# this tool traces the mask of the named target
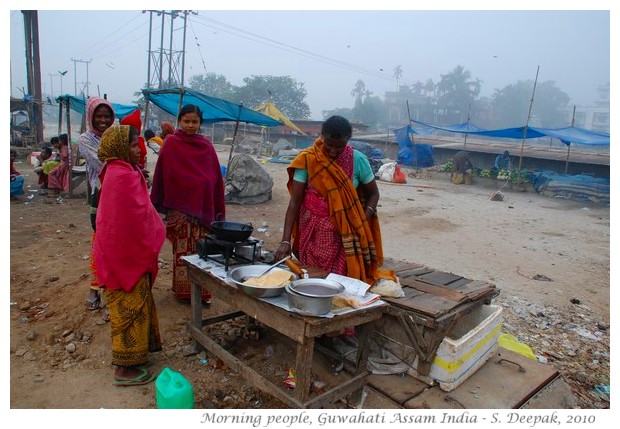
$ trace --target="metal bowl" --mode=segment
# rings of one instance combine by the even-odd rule
[[[339,283],[323,279],[310,278],[291,281],[285,288],[288,295],[288,302],[290,307],[299,310],[302,314],[316,316],[320,316],[330,312],[332,309],[332,298],[336,295],[344,291],[344,286]]]
[[[344,286],[340,283],[328,280],[316,278],[310,278],[306,279],[296,280],[291,283],[290,289],[294,292],[301,295],[309,297],[318,298],[333,297],[344,291]]]
[[[280,295],[284,292],[286,284],[281,286],[267,287],[250,286],[243,283],[243,278],[247,276],[259,274],[270,265],[265,264],[256,264],[252,265],[242,266],[233,269],[228,272],[227,277],[229,280],[240,288],[247,294],[254,297],[264,298],[271,297],[275,297]],[[290,274],[292,279],[298,279],[298,276],[286,269],[275,267],[269,272],[280,271],[284,271]]]
[[[311,297],[299,294],[293,291],[291,287],[292,283],[289,283],[285,288],[287,293],[289,306],[304,315],[319,316],[329,313],[332,309],[332,297]]]

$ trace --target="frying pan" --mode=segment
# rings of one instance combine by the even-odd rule
[[[243,241],[249,238],[253,231],[253,227],[251,223],[245,223],[226,221],[215,221],[211,223],[212,232],[220,239],[231,242]]]

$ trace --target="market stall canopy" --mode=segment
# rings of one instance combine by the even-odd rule
[[[67,95],[62,95],[55,98],[58,103],[69,101],[69,108],[83,115],[85,114],[86,108],[86,100],[75,96]],[[111,103],[113,108],[115,117],[120,120],[134,111],[139,107],[135,105],[128,105],[115,103]]]
[[[192,89],[178,88],[157,90],[147,89],[143,89],[142,92],[149,101],[168,113],[177,117],[180,109],[183,105],[189,104],[193,104],[199,107],[203,114],[203,124],[209,124],[226,121],[237,121],[264,126],[280,126],[284,124],[268,116],[245,107],[241,104],[238,104],[214,97],[208,96]]]
[[[575,127],[569,127],[554,129],[528,127],[542,133],[550,137],[559,139],[565,144],[570,146],[570,143],[574,143],[586,145],[601,146],[610,145],[610,134],[602,133]]]
[[[281,122],[286,126],[296,131],[302,135],[306,136],[306,134],[300,129],[283,113],[279,110],[273,102],[269,100],[265,102],[254,108],[254,110],[264,114],[273,118]]]
[[[565,144],[570,145],[571,142],[586,145],[610,145],[610,135],[603,133],[587,130],[575,127],[566,127],[554,129],[550,128],[530,127],[532,126],[489,130],[483,129],[469,122],[444,126],[440,126],[412,120],[411,122],[422,126],[422,129],[415,129],[408,125],[408,131],[414,134],[429,134],[429,131],[436,130],[490,137],[520,139],[527,139],[545,137],[545,136],[559,139]]]

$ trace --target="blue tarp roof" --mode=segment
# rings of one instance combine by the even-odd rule
[[[63,95],[56,98],[58,102],[66,100],[69,100],[69,105],[71,109],[83,115],[85,114],[86,108],[86,101],[81,98],[69,95]],[[135,105],[127,105],[115,103],[111,103],[114,111],[115,117],[120,120],[131,113],[139,107]]]
[[[600,145],[602,146],[610,144],[610,135],[608,134],[596,132],[575,127],[568,127],[556,129],[540,128],[529,127],[532,129],[540,132],[548,136],[559,139],[565,144],[575,143],[589,145]]]
[[[547,136],[561,140],[565,144],[570,145],[570,142],[587,145],[610,145],[610,135],[603,133],[587,130],[575,127],[567,127],[554,129],[533,127],[528,126],[525,135],[525,139],[538,138]],[[407,126],[410,133],[426,135],[434,130],[438,130],[482,136],[502,138],[523,139],[526,127],[521,127],[487,130],[481,128],[469,122],[444,126],[440,126],[412,120],[411,122],[424,126],[422,129],[414,129],[408,124]]]
[[[203,114],[203,124],[208,124],[225,121],[238,121],[264,126],[280,126],[284,124],[268,116],[238,104],[206,95],[194,90],[183,88],[172,88],[170,89],[157,90],[143,89],[142,92],[146,98],[151,102],[168,113],[177,116],[181,105],[192,104],[197,105],[201,110]]]

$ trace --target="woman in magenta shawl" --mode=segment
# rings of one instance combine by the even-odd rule
[[[154,173],[151,194],[151,200],[156,209],[166,217],[166,235],[173,245],[173,281],[172,290],[176,297],[183,300],[190,299],[191,286],[189,281],[186,264],[180,257],[196,253],[196,241],[204,237],[210,230],[210,223],[216,220],[225,220],[224,184],[218,157],[212,144],[208,139],[199,134],[200,127],[202,123],[202,112],[197,106],[189,104],[182,107],[178,117],[180,129],[167,136],[158,158]],[[211,297],[210,293],[203,286],[201,299],[209,304]]]
[[[98,152],[99,159],[104,163],[100,175],[101,186],[96,224],[97,232],[93,248],[100,281],[104,286],[106,302],[109,310],[112,341],[112,364],[116,366],[113,384],[121,386],[141,385],[152,382],[156,376],[147,369],[149,352],[161,351],[161,344],[157,314],[152,293],[152,287],[158,272],[158,257],[165,238],[165,226],[150,200],[146,181],[138,165],[140,154],[137,129],[126,125],[109,127],[103,134]]]

